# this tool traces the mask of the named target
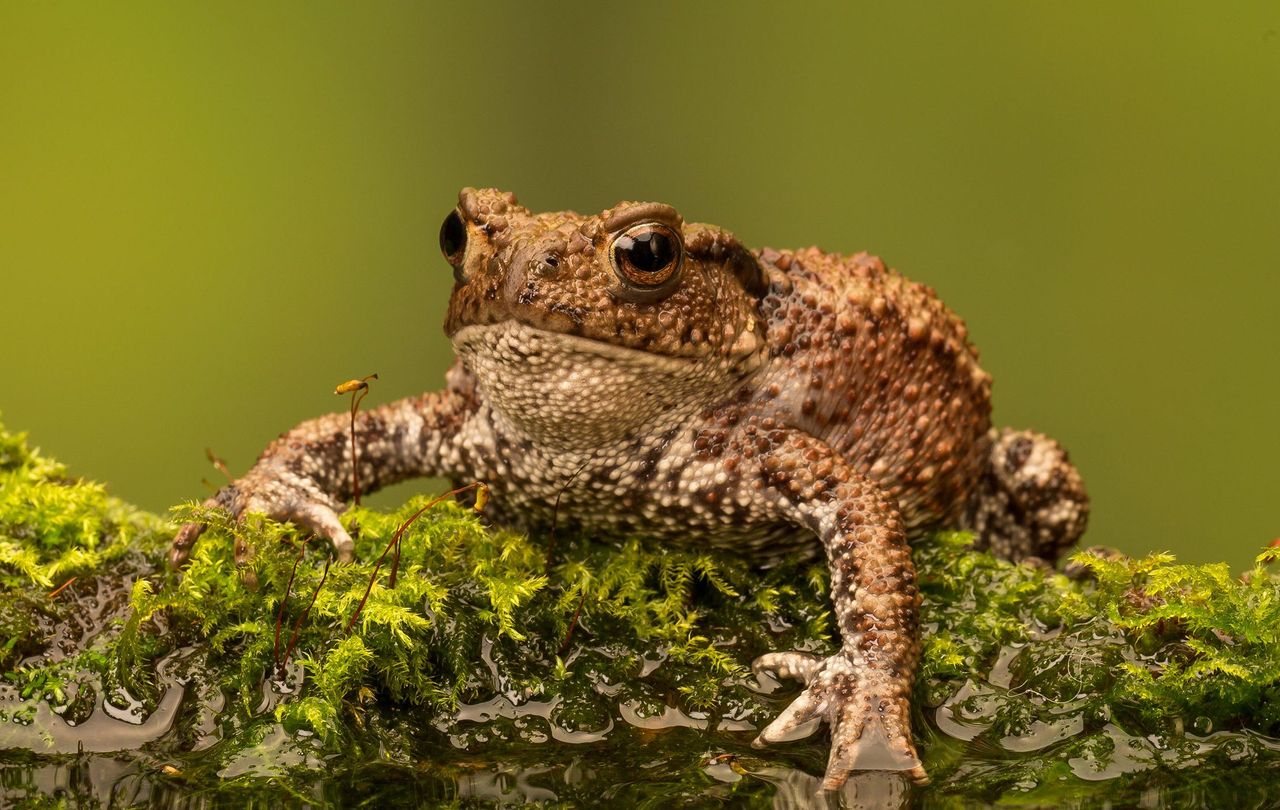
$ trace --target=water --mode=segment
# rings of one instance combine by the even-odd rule
[[[91,682],[98,697],[91,711],[73,720],[8,685],[0,687],[0,705],[9,722],[0,723],[0,804],[7,806],[83,806],[204,807],[501,805],[533,802],[588,806],[718,805],[782,808],[868,807],[873,808],[937,807],[969,802],[1005,802],[1022,806],[1269,807],[1268,784],[1280,775],[1280,742],[1251,732],[1187,728],[1143,736],[1083,711],[1091,668],[1071,659],[1069,643],[1055,656],[1032,644],[1003,646],[987,679],[967,681],[936,706],[921,706],[916,720],[933,783],[922,789],[889,772],[858,773],[838,794],[818,795],[819,775],[825,762],[825,735],[760,753],[748,747],[755,727],[748,712],[694,712],[636,697],[632,684],[597,682],[596,695],[609,699],[610,712],[594,717],[567,710],[566,696],[529,696],[513,689],[487,638],[475,653],[489,680],[478,698],[444,714],[375,700],[359,700],[340,754],[307,729],[288,728],[276,720],[275,708],[299,695],[308,675],[295,661],[283,678],[262,681],[260,702],[248,709],[214,686],[206,648],[183,646],[156,661],[157,696],[148,710],[143,699]],[[74,633],[53,633],[90,647],[116,631],[131,578],[103,578],[80,601],[89,611]],[[775,712],[796,694],[796,687],[765,682],[754,691]],[[661,686],[666,664],[657,656],[636,660],[635,680]],[[1083,687],[1080,698],[1036,691],[1059,683],[1041,678],[1046,668]],[[1021,700],[1046,713],[1009,721]],[[618,656],[618,648],[585,646],[576,654]]]

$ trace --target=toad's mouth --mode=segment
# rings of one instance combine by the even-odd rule
[[[539,365],[551,359],[566,359],[576,356],[611,361],[626,366],[643,366],[656,370],[680,373],[698,364],[698,356],[679,356],[647,351],[571,334],[538,328],[513,319],[493,323],[468,325],[460,328],[451,337],[456,354],[463,357],[485,356],[534,365]]]

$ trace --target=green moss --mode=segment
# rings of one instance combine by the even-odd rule
[[[107,495],[101,485],[69,477],[63,466],[26,447],[25,434],[9,434],[0,424],[0,585],[11,591],[22,591],[25,584],[47,588],[74,575],[91,572],[119,559],[133,549],[144,549],[146,539],[153,539],[163,522]]]
[[[161,566],[171,529],[29,450],[22,436],[0,431],[0,765],[6,798],[35,797],[61,765],[119,746],[114,782],[67,785],[64,796],[100,800],[127,778],[160,794],[214,796],[225,803],[370,799],[460,802],[518,796],[574,802],[771,801],[777,792],[807,794],[826,759],[822,737],[760,753],[748,747],[752,732],[796,695],[793,684],[765,694],[747,668],[753,657],[774,648],[832,649],[834,640],[822,565],[794,564],[757,572],[732,555],[560,536],[549,559],[546,540],[485,527],[482,516],[452,502],[435,506],[404,532],[395,586],[390,585],[391,556],[373,574],[394,533],[428,500],[418,497],[392,513],[354,509],[359,564],[326,566],[326,549],[290,528],[255,517],[238,524],[190,505],[174,516],[211,523],[182,577]],[[916,550],[926,627],[916,726],[933,784],[923,791],[939,804],[976,800],[1047,805],[1220,788],[1235,799],[1274,776],[1280,731],[1280,589],[1267,551],[1243,580],[1219,566],[1182,566],[1165,556],[1119,562],[1079,556],[1095,577],[1084,584],[970,551],[961,533],[934,536]],[[233,561],[236,536],[255,550],[244,569]],[[866,792],[885,776],[868,775],[855,787]]]

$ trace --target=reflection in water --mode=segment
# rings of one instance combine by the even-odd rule
[[[795,769],[779,768],[765,768],[752,774],[775,785],[777,789],[771,805],[774,810],[827,810],[831,808],[847,808],[851,810],[899,810],[906,807],[910,796],[909,781],[899,773],[882,771],[865,771],[852,774],[840,791],[821,791],[821,778]]]
[[[0,808],[23,806],[35,797],[59,797],[66,806],[103,807],[162,806],[171,808],[204,807],[215,797],[219,806],[385,806],[429,806],[461,800],[483,806],[552,802],[571,807],[714,806],[809,810],[848,808],[899,810],[933,800],[969,801],[945,784],[922,790],[891,771],[856,773],[839,792],[819,793],[821,764],[796,768],[727,753],[713,753],[691,768],[689,746],[699,738],[685,729],[677,737],[621,747],[606,743],[583,746],[543,745],[533,752],[508,748],[472,756],[446,749],[422,752],[422,759],[400,762],[352,758],[326,760],[315,755],[306,741],[276,725],[253,747],[241,740],[188,759],[161,759],[143,751],[34,757],[0,750]],[[1275,768],[1249,766],[1231,772],[1220,767],[1169,769],[1153,780],[1149,771],[1092,783],[1098,790],[1075,790],[1065,782],[1050,804],[1071,809],[1100,806],[1186,807],[1273,807],[1271,787],[1280,776]],[[967,770],[971,785],[982,784],[1001,771],[999,762],[991,760],[988,767]],[[163,765],[178,762],[181,772],[165,774]],[[565,748],[580,752],[566,758]]]
[[[11,748],[24,749],[43,754],[99,753],[132,750],[158,739],[170,730],[177,714],[185,690],[180,686],[171,686],[164,694],[157,709],[144,719],[139,715],[115,712],[99,698],[97,708],[86,721],[72,726],[42,701],[36,704],[33,718],[28,726],[12,722],[0,723],[0,750]]]
[[[530,782],[531,778],[551,771],[550,766],[519,771],[512,775],[494,771],[470,774],[459,778],[457,786],[459,797],[486,800],[501,804],[517,803],[521,804],[551,802],[557,801],[559,797],[552,790],[535,786]]]

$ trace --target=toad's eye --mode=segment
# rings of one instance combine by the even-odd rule
[[[624,281],[636,287],[650,289],[657,287],[674,278],[679,269],[683,255],[683,244],[678,234],[669,226],[659,223],[641,223],[631,227],[615,238],[610,249],[610,254],[615,270]]]
[[[454,209],[445,219],[442,224],[439,237],[441,250],[448,262],[455,265],[460,262],[466,247],[467,235],[467,229],[458,211]]]

